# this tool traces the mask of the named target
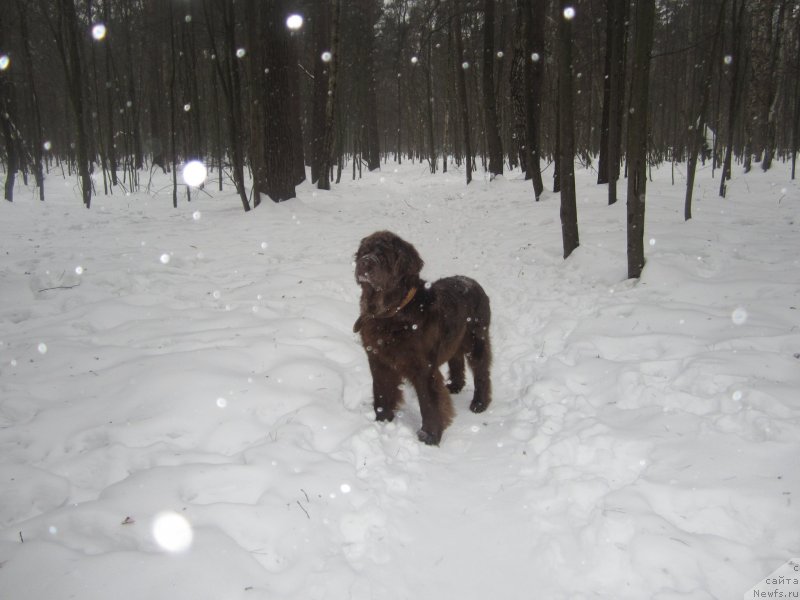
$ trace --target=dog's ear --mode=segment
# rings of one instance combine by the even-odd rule
[[[398,271],[402,276],[417,276],[422,270],[424,263],[419,254],[413,245],[399,238],[396,239],[397,248]]]

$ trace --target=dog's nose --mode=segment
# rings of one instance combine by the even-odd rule
[[[369,254],[357,259],[356,264],[356,279],[361,283],[370,283],[372,274],[374,273],[378,266],[378,262],[377,257],[373,254]]]

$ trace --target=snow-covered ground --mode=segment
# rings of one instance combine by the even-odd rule
[[[647,266],[640,282],[625,281],[625,204],[609,207],[592,171],[577,172],[581,248],[567,261],[562,260],[558,196],[549,194],[534,204],[531,187],[517,174],[465,186],[462,173],[430,175],[424,165],[389,166],[323,193],[304,183],[297,199],[244,214],[234,193],[200,193],[174,210],[165,177],[158,193],[97,197],[90,211],[83,209],[74,184],[51,176],[44,205],[19,188],[16,203],[0,203],[0,598],[12,600],[455,599],[740,599],[750,587],[800,552],[800,191],[783,164],[768,173],[736,174],[723,201],[708,167],[700,172],[693,221],[684,223],[682,168],[657,170],[647,192]],[[454,399],[458,415],[437,449],[416,440],[420,419],[412,390],[397,422],[374,423],[369,368],[352,328],[359,306],[351,259],[361,237],[384,227],[415,243],[426,262],[424,277],[465,274],[482,282],[493,304],[494,403],[484,415],[468,412],[471,385]]]

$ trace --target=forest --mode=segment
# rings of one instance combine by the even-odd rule
[[[800,596],[800,468],[800,183],[794,178],[800,131],[800,0],[0,0],[0,328],[0,599],[51,600],[440,600],[696,600]],[[474,377],[460,391],[444,366],[455,416],[436,447],[419,442],[423,416],[413,383],[400,384],[405,401],[391,422],[377,420],[374,355],[396,352],[396,340],[449,335],[429,315],[447,322],[480,319],[492,342],[492,406],[474,414]],[[360,239],[389,229],[417,248],[424,285],[396,306],[410,324],[365,347],[354,329],[364,307],[355,258]],[[480,283],[491,303],[490,324],[465,301],[455,317],[440,303],[406,305],[464,277]]]
[[[647,167],[666,162],[687,164],[686,218],[691,218],[692,185],[697,161],[712,161],[723,194],[734,167],[769,169],[773,160],[791,160],[793,178],[800,130],[800,4],[789,0],[304,0],[9,0],[0,15],[0,99],[6,200],[12,201],[15,177],[34,178],[41,200],[47,197],[45,174],[76,178],[84,204],[90,207],[92,195],[131,192],[147,187],[153,168],[173,173],[173,205],[184,188],[177,172],[187,160],[199,160],[235,187],[245,211],[259,205],[264,195],[277,203],[295,196],[295,186],[308,177],[322,190],[391,161],[423,161],[433,173],[457,166],[469,183],[476,168],[497,175],[520,166],[537,200],[546,185],[561,194],[566,211],[565,255],[578,244],[574,215],[574,160],[596,170],[598,183],[608,183],[609,204],[617,200],[618,179],[627,177],[633,214],[643,211]]]

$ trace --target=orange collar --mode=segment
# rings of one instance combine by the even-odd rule
[[[417,287],[412,287],[398,307],[393,311],[393,314],[397,314],[399,312],[412,301],[415,296],[417,292]]]

